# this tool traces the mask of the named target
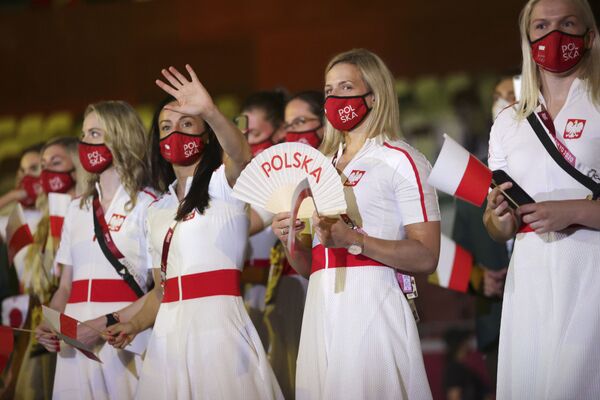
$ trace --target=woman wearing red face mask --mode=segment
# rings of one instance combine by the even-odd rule
[[[61,137],[50,140],[41,148],[41,166],[40,183],[44,192],[37,199],[36,204],[43,215],[35,231],[33,244],[29,246],[25,257],[24,280],[24,290],[34,298],[30,310],[30,328],[35,329],[41,321],[41,304],[47,304],[58,285],[59,274],[53,266],[55,253],[59,243],[53,236],[59,228],[55,226],[50,228],[49,202],[48,197],[49,193],[60,193],[59,197],[66,196],[59,201],[68,201],[74,197],[76,192],[76,182],[81,181],[83,174],[78,155],[78,142],[76,138],[70,137]],[[43,397],[50,398],[52,394],[52,388],[56,358],[54,353],[44,353],[32,334],[23,362],[21,366],[16,389],[16,397],[22,399]]]
[[[64,222],[60,246],[56,255],[56,262],[61,270],[60,284],[48,306],[85,323],[77,327],[77,339],[93,347],[102,363],[90,360],[70,346],[60,343],[44,322],[36,330],[36,338],[50,351],[59,351],[52,397],[86,399],[132,398],[141,368],[141,358],[149,332],[142,336],[125,351],[106,345],[99,332],[120,320],[126,321],[142,306],[149,281],[147,276],[150,263],[144,226],[147,207],[156,197],[143,188],[149,183],[149,171],[147,157],[147,135],[139,118],[131,106],[124,102],[110,101],[90,105],[85,112],[82,137],[79,146],[79,158],[84,169],[91,174],[84,184],[82,197],[70,203]]]
[[[305,91],[292,96],[288,101],[285,108],[285,121],[284,128],[286,132],[285,142],[299,142],[318,148],[321,143],[323,137],[324,97],[322,92],[314,91]]]
[[[435,190],[426,184],[430,165],[420,153],[399,139],[399,113],[391,74],[379,57],[366,50],[359,49],[336,55],[326,68],[325,87],[325,110],[327,121],[321,151],[330,158],[340,173],[348,205],[348,214],[339,219],[314,216],[312,223],[316,235],[312,239],[306,235],[298,236],[299,248],[289,262],[300,274],[310,277],[302,327],[296,377],[296,399],[400,399],[430,399],[431,394],[425,372],[415,320],[409,304],[399,283],[398,272],[413,273],[430,273],[436,268],[440,239],[439,212]],[[289,212],[276,215],[272,227],[282,240],[287,240]],[[295,222],[297,233],[303,230],[303,224]]]
[[[148,211],[147,225],[155,279],[158,284],[141,311],[129,322],[110,328],[108,334],[117,336],[113,346],[122,347],[141,330],[154,325],[139,384],[136,398],[180,399],[197,398],[234,399],[268,399],[281,398],[281,393],[256,332],[249,318],[240,295],[240,277],[248,228],[245,204],[234,198],[232,188],[242,170],[251,157],[250,150],[242,134],[217,108],[190,66],[186,66],[190,80],[172,67],[162,72],[169,85],[157,80],[158,85],[173,97],[162,104],[154,118],[152,130],[152,158],[156,166],[155,185],[167,191]]]
[[[536,201],[512,210],[500,190],[509,190],[511,183],[504,184],[490,192],[484,218],[487,230],[496,240],[505,241],[517,234],[505,284],[500,337],[497,394],[498,399],[574,398],[581,399],[597,398],[600,388],[600,348],[600,312],[600,270],[597,263],[600,258],[600,156],[600,39],[590,6],[586,0],[530,0],[521,13],[520,25],[523,58],[521,102],[499,114],[490,133],[489,165],[492,170],[503,169]]]

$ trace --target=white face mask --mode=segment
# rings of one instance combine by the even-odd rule
[[[493,120],[495,120],[500,112],[512,104],[503,98],[498,98],[494,103],[492,107],[492,112]]]

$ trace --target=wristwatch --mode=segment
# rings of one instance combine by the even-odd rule
[[[107,319],[106,326],[107,328],[120,322],[119,317],[119,316],[115,311],[114,313],[110,313],[105,315],[106,319]]]
[[[358,255],[362,254],[364,247],[364,237],[361,233],[360,236],[360,240],[356,241],[354,241],[348,246],[347,250],[349,254],[354,255]]]

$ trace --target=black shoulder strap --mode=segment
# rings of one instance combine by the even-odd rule
[[[534,111],[526,118],[539,139],[549,154],[558,165],[560,167],[572,177],[585,187],[592,191],[592,196],[594,200],[600,198],[600,184],[597,183],[592,179],[582,173],[567,161],[560,153],[553,143],[538,119]]]
[[[105,241],[101,227],[95,212],[92,212],[94,224],[94,232],[99,245],[105,257],[109,261],[116,271],[134,292],[138,298],[142,297],[145,293],[138,284],[125,265],[119,262],[118,260],[109,249]]]

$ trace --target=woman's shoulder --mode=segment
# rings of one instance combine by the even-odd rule
[[[401,168],[414,169],[419,169],[423,168],[427,169],[431,169],[431,165],[425,156],[418,150],[406,142],[400,139],[394,140],[387,140],[381,144],[381,151],[383,154],[382,160],[395,169]]]

